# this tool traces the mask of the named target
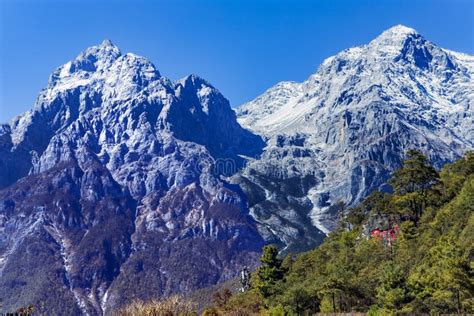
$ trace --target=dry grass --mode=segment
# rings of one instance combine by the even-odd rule
[[[147,302],[137,300],[113,314],[115,316],[184,316],[197,315],[197,304],[180,296],[173,296],[163,300],[154,300]]]

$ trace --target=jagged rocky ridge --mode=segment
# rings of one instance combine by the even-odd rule
[[[164,78],[149,60],[133,54],[122,54],[114,44],[106,40],[102,44],[87,49],[74,60],[63,65],[53,72],[47,86],[39,95],[33,109],[0,127],[0,239],[0,295],[3,311],[13,311],[20,306],[31,304],[42,306],[48,314],[107,314],[122,304],[135,298],[149,299],[177,292],[186,292],[233,277],[245,265],[256,264],[263,241],[246,209],[245,198],[237,187],[222,180],[222,173],[236,171],[216,168],[216,160],[235,161],[237,169],[243,163],[243,156],[257,156],[264,144],[261,138],[240,127],[227,100],[205,80],[193,75],[176,82]]]
[[[397,25],[367,45],[346,50],[324,61],[316,73],[303,83],[283,82],[237,110],[239,122],[266,140],[240,127],[226,99],[206,81],[196,76],[173,82],[163,77],[147,59],[131,54],[123,55],[109,40],[88,49],[53,73],[47,87],[41,92],[33,109],[0,127],[0,293],[3,311],[10,311],[20,305],[43,302],[48,314],[108,314],[127,300],[153,297],[188,291],[233,277],[243,265],[255,265],[263,242],[277,242],[286,252],[309,249],[320,242],[335,225],[336,203],[341,200],[352,206],[374,189],[383,188],[390,171],[399,166],[404,151],[409,148],[422,149],[438,167],[474,147],[473,115],[474,57],[439,48],[411,29]]]
[[[384,32],[368,44],[348,49],[326,59],[315,73],[302,83],[292,82],[279,83],[252,101],[239,107],[236,111],[241,124],[264,137],[268,143],[261,158],[249,162],[245,170],[233,178],[234,182],[240,184],[249,197],[251,212],[259,223],[261,233],[267,239],[281,244],[288,251],[309,249],[320,242],[322,237],[336,226],[337,205],[342,201],[348,206],[354,205],[374,189],[388,190],[385,183],[391,172],[399,166],[405,150],[413,148],[422,150],[437,167],[456,159],[464,152],[474,148],[474,57],[438,47],[410,28],[399,25]]]

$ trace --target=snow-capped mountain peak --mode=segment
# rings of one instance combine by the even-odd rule
[[[137,84],[145,86],[150,82],[158,79],[161,75],[154,65],[146,58],[130,53],[122,55],[119,48],[107,39],[100,44],[88,48],[81,53],[73,60],[57,68],[50,77],[49,83],[44,94],[47,98],[52,98],[58,93],[75,87],[93,84],[101,89],[104,83],[109,86],[115,86],[118,81],[123,82],[128,82],[129,90],[133,88]],[[128,96],[128,93],[122,93],[118,95]]]
[[[372,43],[385,43],[389,45],[394,45],[402,43],[407,37],[420,35],[415,29],[400,24],[392,27],[384,31],[378,36],[375,39],[371,41],[369,45]]]
[[[340,111],[357,106],[363,106],[374,99],[395,104],[404,104],[419,108],[423,107],[428,110],[435,108],[442,111],[460,111],[468,105],[474,86],[469,73],[473,71],[473,57],[445,50],[426,40],[413,29],[399,25],[387,30],[368,44],[347,49],[325,60],[314,74],[302,83],[295,83],[289,90],[278,84],[254,100],[238,108],[237,113],[242,124],[267,135],[296,129],[300,132],[317,128],[306,120],[319,115],[315,112],[331,114],[328,109]]]
[[[368,44],[366,51],[370,52],[374,55],[380,58],[385,58],[389,57],[393,58],[399,55],[405,46],[412,41],[416,41],[418,43],[424,43],[424,38],[413,29],[402,25],[397,25],[387,30],[382,33]]]
[[[243,156],[255,156],[264,145],[262,139],[239,125],[227,99],[207,81],[193,74],[175,83],[164,77],[148,59],[131,53],[121,54],[119,49],[108,40],[83,51],[77,58],[57,68],[48,85],[39,95],[33,108],[7,125],[0,125],[0,243],[0,291],[9,291],[9,301],[1,304],[7,309],[39,299],[55,313],[68,314],[102,315],[124,303],[130,297],[146,298],[191,290],[234,277],[242,265],[255,265],[263,241],[245,205],[241,191],[227,184],[220,176],[234,174],[243,163]],[[15,257],[33,239],[44,249],[50,249],[44,269],[37,271],[26,265],[39,259],[37,252],[19,269]],[[8,286],[9,275],[26,270],[34,282],[14,288]],[[51,266],[55,268],[54,279],[40,279]],[[147,279],[147,289],[128,285],[138,283]],[[19,301],[17,291],[33,293]],[[42,298],[46,288],[59,292]]]
[[[367,44],[345,50],[325,60],[314,74],[301,83],[287,81],[279,83],[254,100],[237,109],[239,125],[227,99],[216,88],[200,77],[192,75],[176,82],[163,77],[149,60],[131,53],[124,54],[109,41],[90,47],[54,72],[48,85],[40,94],[33,109],[0,128],[0,290],[7,294],[1,308],[12,308],[38,300],[57,314],[107,314],[131,297],[145,299],[194,289],[234,277],[242,265],[256,265],[263,241],[279,243],[285,251],[309,250],[335,228],[339,202],[352,206],[375,189],[385,190],[388,175],[401,164],[405,150],[414,148],[422,150],[438,168],[474,147],[474,57],[437,47],[410,28],[395,26]],[[12,284],[12,278],[26,280]],[[37,265],[39,257],[45,265]]]
[[[101,44],[100,45],[104,47],[117,47],[110,39],[106,38],[101,42]]]
[[[89,47],[78,55],[75,59],[57,68],[52,74],[50,78],[50,85],[54,85],[58,81],[65,78],[76,75],[78,73],[90,73],[98,71],[103,71],[112,65],[114,61],[122,55],[118,47],[113,44],[110,40],[106,39],[101,44]]]
[[[302,220],[294,220],[302,215],[289,206],[285,208],[275,202],[275,209],[270,211],[272,203],[282,199],[278,192],[274,192],[261,178],[267,178],[284,183],[290,179],[312,179],[310,185],[302,186],[298,194],[298,205],[306,211],[314,226],[325,233],[334,227],[334,206],[339,200],[353,206],[374,189],[383,189],[387,178],[391,171],[398,167],[405,151],[412,148],[422,149],[438,167],[474,148],[474,56],[453,52],[439,47],[425,38],[413,29],[398,24],[387,30],[367,44],[347,49],[325,60],[314,74],[302,83],[278,84],[268,90],[260,96],[236,109],[239,121],[242,125],[267,138],[267,146],[262,159],[252,162],[241,175],[246,179],[242,184],[253,183],[252,190],[262,189],[266,197],[251,207],[257,218],[261,217],[271,230],[282,236],[284,245],[294,238],[290,229],[281,230],[276,223],[283,221],[294,222],[293,228],[309,233],[311,229],[301,225]]]

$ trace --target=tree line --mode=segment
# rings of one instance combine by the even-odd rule
[[[389,182],[393,192],[373,192],[356,207],[347,209],[341,205],[339,227],[328,236],[323,244],[311,251],[297,255],[290,254],[283,258],[278,257],[278,249],[273,245],[264,246],[260,267],[252,273],[250,290],[230,296],[204,311],[205,315],[250,314],[289,315],[307,315],[319,312],[367,312],[371,315],[382,315],[404,313],[474,313],[474,152],[469,152],[456,162],[446,165],[438,172],[420,151],[410,150],[406,154],[402,167],[394,172]]]

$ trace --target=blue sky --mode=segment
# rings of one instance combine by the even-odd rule
[[[109,38],[124,52],[132,52],[149,58],[164,75],[174,80],[192,73],[202,76],[219,89],[235,106],[252,99],[277,82],[284,80],[302,81],[315,71],[321,61],[343,49],[368,42],[384,30],[396,24],[403,24],[414,28],[428,39],[444,47],[474,55],[474,0],[415,0],[399,1],[383,0],[273,1],[266,0],[244,1],[148,1],[28,0],[0,0],[0,122],[4,122],[32,107],[37,94],[47,83],[48,77],[53,69],[73,58],[82,50]]]

